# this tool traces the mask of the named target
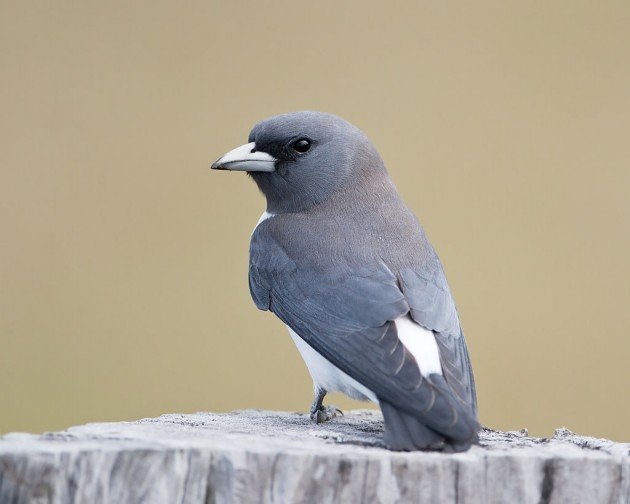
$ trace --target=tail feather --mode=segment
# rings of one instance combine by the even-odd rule
[[[393,450],[407,451],[429,449],[437,449],[444,443],[444,437],[424,425],[417,419],[405,412],[396,408],[387,402],[381,401],[380,406],[384,417],[385,425],[384,439],[387,447]]]
[[[435,374],[430,376],[432,385],[436,390],[436,399],[430,411],[423,414],[415,414],[397,407],[382,399],[379,402],[385,422],[385,442],[389,449],[409,451],[420,450],[466,451],[472,444],[478,443],[479,425],[477,421],[473,405],[468,409],[459,401],[455,400],[443,376]]]

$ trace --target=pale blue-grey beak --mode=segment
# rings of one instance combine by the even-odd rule
[[[211,169],[222,170],[258,172],[271,172],[275,171],[275,162],[278,160],[266,152],[256,150],[256,145],[254,141],[231,150],[211,165]]]

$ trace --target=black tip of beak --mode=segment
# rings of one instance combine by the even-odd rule
[[[210,168],[214,170],[225,170],[226,168],[220,162],[220,160],[217,160],[212,164]]]

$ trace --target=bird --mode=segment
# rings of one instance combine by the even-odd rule
[[[313,111],[298,111],[273,116],[254,125],[247,143],[226,153],[210,166],[213,170],[245,171],[266,198],[266,207],[251,236],[249,256],[249,289],[257,309],[273,312],[287,327],[313,379],[314,397],[309,416],[316,423],[333,419],[340,410],[322,403],[328,392],[341,392],[354,399],[372,401],[380,407],[384,422],[383,442],[389,450],[461,452],[478,443],[477,397],[470,359],[456,307],[441,263],[415,214],[404,204],[375,146],[360,129],[335,114]],[[411,159],[409,163],[417,167],[418,159]]]

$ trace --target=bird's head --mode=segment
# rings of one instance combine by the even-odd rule
[[[267,199],[267,211],[274,213],[303,210],[324,201],[339,189],[366,177],[373,177],[386,173],[380,157],[371,143],[360,130],[341,118],[332,114],[310,111],[301,111],[271,117],[255,125],[249,135],[248,143],[230,151],[216,161],[211,168],[219,170],[245,171],[252,177]]]

